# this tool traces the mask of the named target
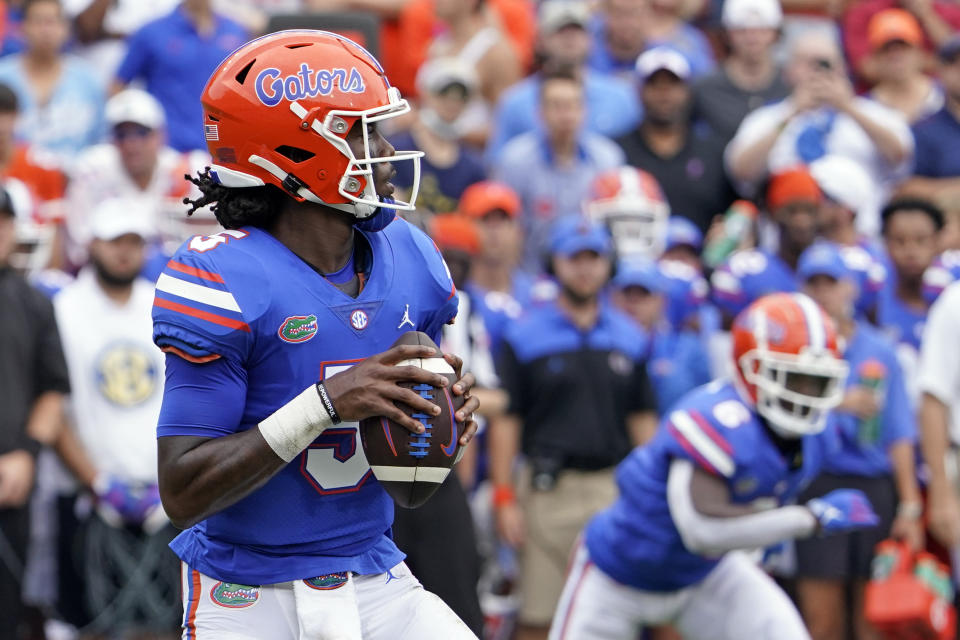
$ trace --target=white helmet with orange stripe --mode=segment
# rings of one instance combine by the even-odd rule
[[[771,428],[782,437],[795,438],[823,431],[828,411],[838,405],[842,399],[848,366],[842,358],[840,340],[833,322],[811,298],[799,293],[780,293],[766,296],[756,301],[736,317],[732,330],[735,383],[743,398],[752,403]]]
[[[656,179],[650,173],[631,167],[622,167],[601,173],[594,180],[591,186],[591,194],[584,207],[588,217],[607,226],[615,245],[618,257],[627,259],[638,258],[656,259],[664,251],[670,208]]]

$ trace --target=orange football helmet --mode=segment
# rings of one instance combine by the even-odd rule
[[[811,298],[799,293],[777,293],[760,298],[737,316],[732,329],[735,384],[744,397],[755,405],[758,412],[780,436],[795,438],[823,431],[828,411],[838,405],[842,399],[849,365],[842,359],[840,340],[833,322]]]
[[[210,173],[225,187],[250,187],[271,184],[282,188],[297,200],[316,202],[344,211],[361,219],[371,216],[381,204],[374,187],[373,166],[378,162],[414,161],[414,181],[409,201],[389,204],[392,209],[412,210],[419,185],[419,162],[422,152],[404,151],[388,156],[372,156],[367,125],[408,113],[409,106],[395,87],[391,87],[378,61],[361,46],[337,34],[313,30],[287,30],[253,40],[232,53],[211,76],[203,92],[204,132],[213,161]],[[356,157],[347,142],[346,135],[358,121],[363,130],[364,156]]]
[[[607,226],[615,245],[619,258],[638,258],[657,259],[664,250],[670,208],[656,179],[650,173],[631,167],[622,167],[601,173],[592,182],[590,196],[584,207],[588,217]]]

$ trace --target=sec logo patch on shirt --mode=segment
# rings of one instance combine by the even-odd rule
[[[357,330],[362,330],[367,326],[369,319],[366,313],[361,309],[356,309],[350,315],[350,322],[352,327]]]

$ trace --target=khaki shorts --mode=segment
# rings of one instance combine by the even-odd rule
[[[594,514],[612,503],[618,495],[613,468],[596,471],[565,470],[559,474],[555,487],[549,491],[534,491],[530,485],[531,474],[528,468],[522,475],[518,495],[524,512],[527,537],[520,554],[520,583],[521,603],[519,618],[522,623],[533,626],[549,626],[562,591],[571,554],[577,539],[587,522]]]

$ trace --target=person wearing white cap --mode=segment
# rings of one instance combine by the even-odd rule
[[[669,47],[662,46],[648,50],[638,57],[635,68],[641,84],[640,94],[644,115],[639,127],[617,140],[626,155],[628,164],[651,173],[663,189],[673,213],[689,219],[705,232],[715,215],[722,213],[735,197],[722,167],[723,143],[714,133],[692,127],[691,110],[690,65],[682,54]]]
[[[146,242],[153,234],[148,221],[138,214],[135,201],[116,199],[104,201],[91,213],[89,263],[54,299],[54,308],[70,376],[71,400],[67,424],[57,440],[56,449],[77,482],[72,490],[61,487],[61,500],[89,502],[92,495],[95,509],[89,516],[60,522],[60,546],[65,550],[75,544],[74,532],[98,537],[103,557],[114,557],[123,544],[134,543],[142,550],[134,564],[145,561],[147,540],[158,535],[157,544],[172,537],[172,530],[160,505],[157,480],[155,427],[160,413],[164,375],[164,356],[152,343],[153,284],[138,276],[144,264]],[[107,565],[86,554],[60,553],[62,558],[77,557],[76,566],[59,568],[66,581],[75,575],[81,582],[59,590],[61,594],[83,594],[91,580],[104,589],[94,602],[79,596],[75,603],[85,610],[86,620],[75,620],[82,625],[106,609],[123,610],[104,606],[120,593],[131,575],[110,575]],[[157,565],[157,583],[174,589],[177,583],[177,559],[167,557]],[[171,620],[161,615],[145,621],[145,628],[176,628],[176,612]],[[116,630],[133,620],[111,620],[110,628]]]
[[[725,140],[732,138],[744,117],[756,108],[785,98],[791,91],[773,54],[783,20],[779,0],[726,0],[723,5],[721,20],[729,53],[721,67],[701,78],[694,85],[694,110],[696,115],[708,124]]]
[[[869,205],[873,185],[867,172],[855,161],[840,155],[827,155],[811,163],[809,170],[824,196],[820,205],[818,224],[821,237],[840,246],[841,254],[847,268],[856,278],[859,292],[856,302],[856,310],[867,317],[875,318],[877,299],[887,280],[886,257],[877,242],[858,231],[859,217],[877,214]]]
[[[189,236],[210,231],[216,226],[212,216],[206,215],[187,223],[181,198],[197,194],[183,176],[208,164],[210,160],[206,152],[199,151],[180,153],[166,145],[164,112],[159,102],[147,92],[137,89],[127,89],[113,96],[106,104],[106,116],[110,132],[110,142],[93,146],[82,153],[71,171],[65,206],[68,256],[73,264],[83,264],[85,257],[85,248],[91,239],[90,214],[102,202],[111,198],[126,198],[134,202],[133,206],[150,217],[166,242],[174,248]]]
[[[794,42],[786,71],[793,93],[782,101],[755,110],[745,118],[725,151],[725,163],[729,174],[741,192],[750,195],[767,175],[800,164],[808,164],[826,155],[841,155],[856,161],[867,171],[873,185],[866,205],[871,213],[857,218],[857,229],[872,238],[878,235],[878,220],[876,212],[894,184],[905,176],[909,169],[914,145],[910,129],[902,115],[868,98],[856,96],[846,73],[839,45],[833,37],[812,33]]]

